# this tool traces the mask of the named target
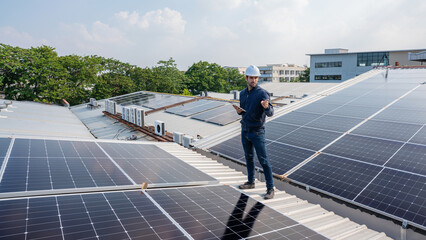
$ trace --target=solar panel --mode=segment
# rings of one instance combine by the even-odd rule
[[[361,135],[381,138],[400,141],[407,141],[422,127],[421,125],[390,122],[374,120],[369,120],[353,131],[352,132],[353,134],[357,134]]]
[[[200,100],[198,101],[189,103],[182,106],[174,107],[167,110],[165,111],[171,113],[172,113],[183,116],[190,116],[195,114],[201,112],[217,107],[222,106],[226,103],[223,102],[213,101],[204,100]]]
[[[420,130],[411,138],[409,142],[421,144],[426,145],[426,128],[424,125],[421,130]]]
[[[151,144],[137,144],[111,143],[101,142],[99,144],[108,154],[128,175],[136,184],[140,184],[143,182],[161,184],[159,183],[175,185],[190,182],[197,182],[201,181],[212,182],[217,182],[217,180],[202,172],[172,155],[158,147]]]
[[[325,239],[323,236],[228,186],[204,187],[155,190],[150,190],[143,194],[139,191],[126,191],[103,193],[81,194],[7,200],[0,200],[0,236],[10,239],[35,239],[39,238],[54,239],[180,239],[187,239],[187,235],[195,239],[206,239],[213,237],[220,239],[236,239],[249,237],[276,236],[288,239]]]
[[[72,188],[110,186],[127,185],[132,184],[128,178],[113,164],[95,143],[91,142],[66,141],[50,140],[20,139],[16,139],[13,146],[0,186],[0,192],[15,192],[39,190],[46,190]]]
[[[0,201],[0,236],[10,239],[34,239],[38,238],[49,239],[125,239],[133,238],[154,239],[187,239],[184,235],[154,204],[148,197],[141,195],[140,191],[86,194],[37,198],[28,198],[16,200],[6,200]]]
[[[357,202],[380,211],[420,225],[424,229],[426,225],[426,196],[425,192],[426,186],[426,177],[385,168],[361,193],[355,200]]]
[[[275,141],[283,143],[290,145],[315,151],[319,150],[328,144],[332,141],[338,138],[342,133],[310,128],[302,127],[288,134],[281,138]]]
[[[380,171],[382,167],[346,159],[339,157],[326,154],[321,154],[316,157],[289,175],[287,176],[291,179],[308,186],[348,199],[354,199]]]
[[[385,166],[399,170],[407,171],[413,173],[417,173],[426,176],[426,146],[422,145],[410,144],[408,143],[403,146],[386,164]]]
[[[232,106],[232,105],[228,104],[228,105],[223,106],[212,109],[193,116],[191,118],[195,119],[209,122],[221,125],[226,125],[232,122],[236,121],[241,118],[241,116],[237,114],[235,110]]]
[[[305,112],[321,114],[325,114],[330,112],[340,107],[342,105],[338,104],[334,104],[320,103],[313,103],[303,107],[296,110],[298,112]]]
[[[362,161],[379,165],[383,165],[391,156],[393,156],[404,143],[399,142],[366,137],[348,134],[343,137],[325,149],[324,148],[323,152],[344,157]]]
[[[265,124],[265,135],[266,139],[271,140],[276,140],[286,135],[291,132],[295,131],[296,129],[300,128],[299,126],[284,124],[284,123],[272,121]]]
[[[376,107],[358,106],[344,106],[339,108],[338,108],[329,113],[329,115],[333,115],[351,117],[360,118],[364,118],[364,119],[372,115],[381,109]]]
[[[122,106],[134,105],[138,105],[141,106],[146,103],[147,103],[152,100],[157,98],[158,94],[141,92],[137,92],[137,93],[111,98],[111,100],[115,101],[118,104]]]
[[[229,108],[227,111],[217,116],[208,119],[205,121],[216,124],[221,125],[223,126],[239,120],[241,119],[241,116],[237,114],[233,108]]]
[[[400,72],[394,71],[401,76],[385,80],[382,75],[370,78],[294,111],[274,119],[266,124],[267,151],[272,164],[273,172],[281,175],[295,166],[312,156],[312,152],[323,151],[321,153],[291,173],[288,177],[298,183],[312,187],[323,192],[347,201],[352,202],[356,196],[376,178],[380,172],[392,170],[402,174],[408,174],[425,177],[426,168],[425,163],[426,133],[426,85],[422,84],[424,80],[424,73],[408,77]],[[219,154],[224,150],[244,163],[243,153],[235,151],[235,147],[218,144],[212,148]],[[426,198],[426,188],[416,185],[417,195],[422,197],[413,198],[413,201],[421,201]],[[393,192],[388,195],[381,194],[377,195],[376,203],[382,201],[380,197],[397,198],[398,194]],[[407,204],[414,205],[408,197],[400,208],[407,208]],[[289,159],[299,159],[285,166],[279,165]],[[387,215],[396,218],[400,215],[386,210]],[[371,209],[381,211],[376,205],[369,205]],[[392,178],[392,181],[403,181],[402,178]],[[288,157],[285,152],[291,152]],[[426,229],[423,222],[422,229]],[[353,131],[347,132],[356,126]],[[363,122],[367,117],[368,121]]]
[[[210,148],[211,151],[219,153],[223,156],[234,159],[235,160],[240,160],[244,157],[244,153],[241,141],[241,135],[239,135],[234,137],[216,145]],[[241,161],[245,162],[245,159]]]
[[[324,237],[289,218],[240,192],[228,186],[211,186],[209,187],[186,188],[176,189],[150,190],[148,193],[171,217],[195,239],[249,239],[263,238],[267,236],[276,236],[280,239],[324,239]]]
[[[184,101],[186,101],[191,99],[193,98],[179,96],[169,95],[156,95],[160,97],[160,99],[152,99],[148,102],[143,104],[144,107],[155,109],[178,103]]]
[[[286,114],[273,120],[273,122],[277,122],[291,124],[299,125],[301,126],[306,124],[322,116],[323,115],[319,114],[300,112],[295,111]]]
[[[6,158],[7,151],[8,151],[11,140],[10,138],[0,138],[0,168],[1,170],[2,166],[5,156]]]
[[[330,130],[334,131],[345,132],[349,130],[358,124],[363,121],[363,119],[357,118],[352,118],[337,116],[335,116],[325,115],[321,117],[305,125],[309,127],[324,129],[325,130]]]
[[[391,121],[401,123],[405,122],[406,123],[419,124],[424,125],[422,124],[426,124],[426,111],[410,110],[409,110],[390,107],[381,112],[372,119],[376,120],[380,120]]]
[[[272,171],[280,176],[290,170],[303,161],[314,154],[316,152],[308,150],[279,143],[273,142],[272,143],[268,142],[266,147],[269,160],[270,160]],[[255,162],[256,166],[262,170],[262,167],[257,160]]]

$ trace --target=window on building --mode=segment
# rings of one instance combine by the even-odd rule
[[[289,70],[285,70],[285,75],[288,75],[289,74]]]
[[[294,75],[294,70],[291,70],[290,73],[290,75]]]
[[[389,52],[371,52],[369,53],[358,53],[357,56],[357,66],[388,66],[389,64]]]
[[[341,80],[341,75],[315,75],[315,80]]]
[[[284,70],[280,70],[279,73],[281,75],[285,74],[284,73]]]
[[[327,68],[342,67],[342,63],[341,61],[338,61],[334,62],[321,62],[315,63],[315,68]]]

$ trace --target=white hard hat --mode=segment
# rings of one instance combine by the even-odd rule
[[[250,67],[247,67],[245,74],[247,76],[260,76],[260,72],[258,68],[256,66],[252,65],[248,66]]]

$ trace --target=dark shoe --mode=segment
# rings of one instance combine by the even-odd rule
[[[267,191],[264,197],[264,199],[270,199],[274,198],[274,189],[272,188],[268,189],[267,190]]]
[[[255,183],[245,182],[247,183],[245,183],[241,185],[239,185],[239,189],[251,189],[255,188]]]

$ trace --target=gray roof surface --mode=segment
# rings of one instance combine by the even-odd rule
[[[13,137],[17,136],[22,137],[60,137],[69,138],[92,139],[93,137],[83,123],[66,107],[33,102],[19,101],[13,101],[12,105],[8,106],[7,110],[2,110],[0,113],[0,136],[7,137]],[[0,103],[4,103],[1,99]]]

